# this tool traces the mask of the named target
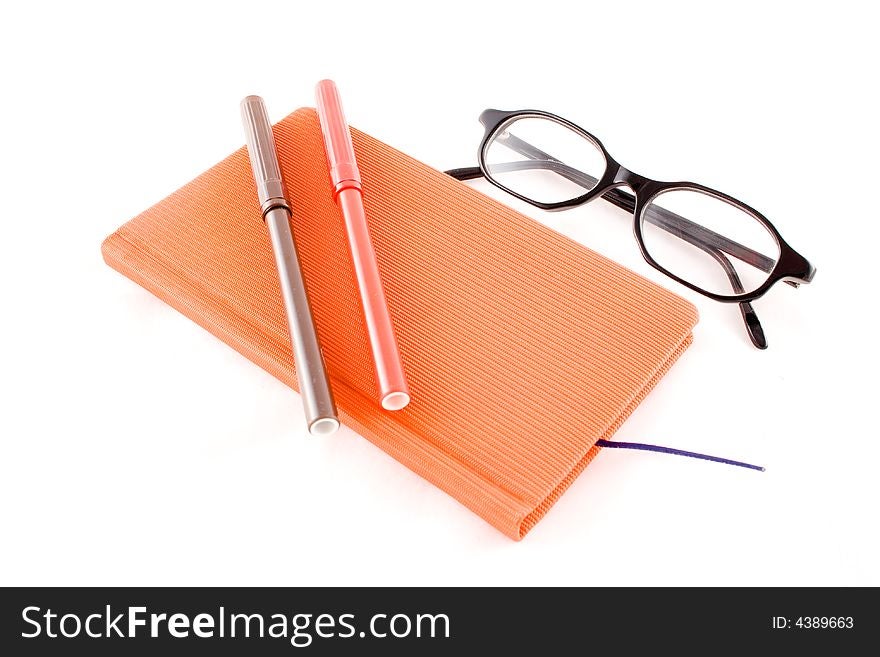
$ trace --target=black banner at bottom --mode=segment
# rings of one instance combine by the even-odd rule
[[[858,646],[876,645],[880,610],[876,589],[857,588],[731,589],[712,588],[630,589],[540,588],[16,588],[0,590],[0,655],[85,653],[90,655],[295,654],[331,655],[363,653],[445,655],[464,649],[485,649],[513,654],[575,648],[587,652],[613,646],[614,652],[664,648],[705,653],[719,648],[834,650],[836,654]]]

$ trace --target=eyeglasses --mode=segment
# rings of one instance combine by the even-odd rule
[[[482,177],[515,197],[550,212],[579,206],[600,197],[633,214],[635,236],[644,259],[654,268],[691,289],[719,302],[738,302],[751,342],[760,349],[768,347],[764,331],[750,302],[764,295],[779,280],[795,287],[812,280],[816,269],[782,239],[777,230],[763,215],[747,205],[721,192],[691,182],[661,182],[643,177],[623,167],[612,158],[598,139],[578,126],[554,114],[533,110],[508,112],[489,109],[479,116],[486,130],[479,149],[479,167],[456,169],[445,172],[461,181]],[[618,188],[627,186],[633,194]]]

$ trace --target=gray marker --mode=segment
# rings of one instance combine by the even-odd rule
[[[240,104],[247,145],[256,185],[263,218],[269,230],[288,322],[297,376],[309,430],[314,435],[332,434],[339,426],[335,404],[323,360],[290,227],[291,209],[287,202],[272,131],[263,100],[260,96],[248,96]]]

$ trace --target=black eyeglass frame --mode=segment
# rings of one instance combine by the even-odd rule
[[[446,172],[460,181],[482,177],[497,187],[527,203],[548,211],[558,211],[580,206],[600,196],[633,214],[633,232],[643,258],[654,268],[690,289],[719,302],[739,303],[753,343],[760,348],[766,348],[766,340],[750,302],[761,297],[777,282],[782,281],[794,286],[812,281],[816,269],[786,242],[772,223],[761,213],[741,201],[714,189],[688,181],[667,182],[654,180],[633,172],[616,161],[596,137],[579,126],[557,115],[539,110],[504,111],[489,109],[480,114],[480,121],[486,128],[478,152],[479,168],[454,169]],[[644,243],[642,228],[646,211],[659,194],[675,190],[692,190],[717,198],[747,213],[764,226],[777,242],[779,255],[765,282],[752,291],[725,295],[708,291],[666,269],[653,258]],[[504,129],[516,120],[529,117],[547,119],[563,125],[591,142],[604,155],[606,166],[603,175],[590,190],[579,196],[559,202],[547,203],[526,196],[504,185],[492,175],[486,161],[486,153],[489,146]],[[709,240],[702,245],[683,237],[713,255],[727,272],[734,288],[739,287],[738,276],[722,252],[737,247],[753,253],[747,248],[672,213],[667,213],[700,231]],[[554,163],[570,172],[564,175],[583,174],[520,140],[523,147],[534,149],[532,161],[544,164]],[[619,188],[630,187],[633,195]],[[728,248],[718,248],[722,240]]]

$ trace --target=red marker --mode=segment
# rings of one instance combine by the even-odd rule
[[[379,270],[370,238],[362,198],[361,181],[348,125],[345,119],[338,91],[332,80],[323,80],[316,87],[317,109],[323,134],[335,199],[343,215],[375,366],[381,405],[385,410],[398,410],[404,408],[410,400],[404,372],[379,274]]]

